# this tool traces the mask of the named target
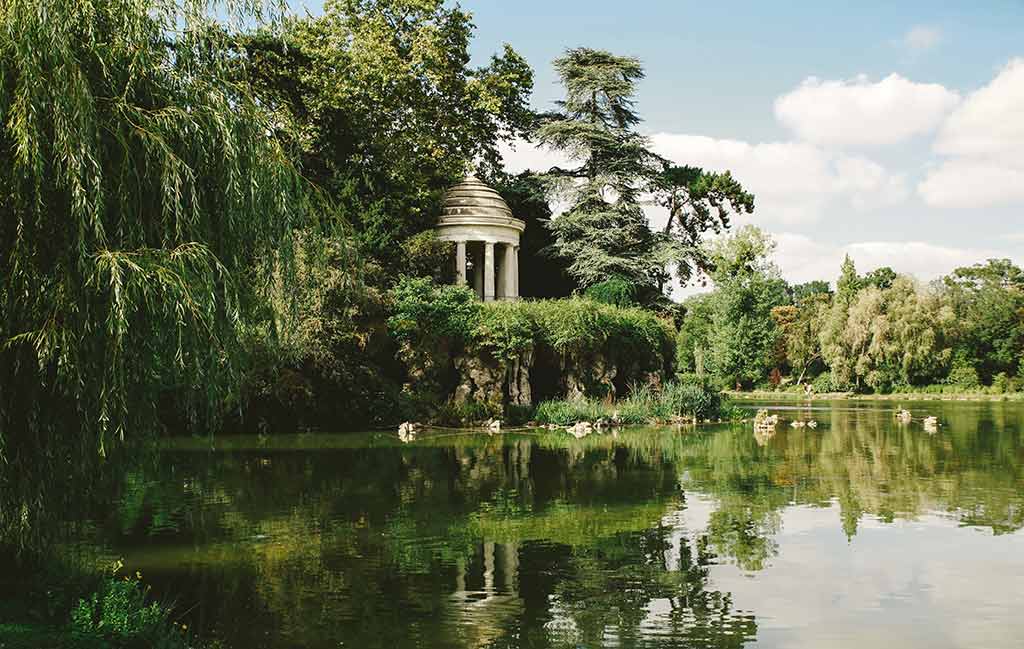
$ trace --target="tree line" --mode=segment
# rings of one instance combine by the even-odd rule
[[[710,274],[714,290],[685,300],[677,350],[677,371],[707,375],[726,388],[803,389],[809,384],[817,392],[987,391],[1001,394],[1020,390],[1024,376],[1024,271],[1005,258],[959,268],[928,284],[884,266],[861,275],[848,255],[844,260],[834,287],[824,280],[792,285],[786,282],[770,258],[775,244],[767,234],[748,225],[731,236],[715,241],[708,252],[715,265]]]

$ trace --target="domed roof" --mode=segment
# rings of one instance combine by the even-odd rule
[[[495,219],[519,221],[513,215],[507,204],[496,191],[482,182],[474,176],[469,175],[462,181],[447,190],[443,200],[443,207],[440,221],[443,225],[447,221],[453,221],[464,222],[470,219],[481,219],[488,221]]]

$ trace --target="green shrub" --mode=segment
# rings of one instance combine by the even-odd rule
[[[393,310],[387,322],[390,333],[398,342],[421,346],[427,339],[445,338],[458,341],[467,341],[480,320],[482,305],[469,288],[437,284],[429,278],[415,278],[403,277],[392,291]]]
[[[539,404],[536,410],[535,418],[539,423],[546,424],[571,425],[580,421],[595,421],[605,415],[605,408],[601,402],[591,399],[577,399],[575,400],[559,400],[545,401]]]
[[[997,394],[1005,394],[1014,393],[1018,391],[1020,387],[1020,380],[1014,377],[1010,377],[1004,372],[1000,372],[994,376],[990,388],[990,392]]]
[[[648,424],[677,418],[716,419],[732,419],[742,417],[742,412],[729,404],[717,390],[702,382],[683,383],[671,382],[658,389],[650,385],[634,386],[629,395],[615,402],[605,402],[594,399],[560,400],[545,401],[538,406],[535,417],[538,422],[544,424],[572,425],[577,422],[616,418],[621,424],[634,425]]]
[[[819,393],[825,393],[832,392],[835,388],[832,378],[831,372],[824,372],[817,376],[811,383],[814,392]]]
[[[516,302],[490,302],[481,311],[474,325],[470,340],[471,344],[488,351],[498,360],[508,362],[520,355],[524,350],[533,345],[538,333],[537,324],[528,308],[524,308],[524,303]]]
[[[107,578],[96,592],[87,598],[80,599],[71,614],[71,631],[83,635],[104,638],[119,647],[144,647],[158,649],[183,649],[190,646],[186,633],[187,627],[172,622],[169,608],[149,600],[149,588],[142,585],[140,573],[133,577]]]
[[[717,418],[721,417],[723,401],[721,393],[712,389],[707,384],[693,383],[669,383],[663,389],[660,396],[660,400],[669,415],[678,417],[691,416],[701,419]]]
[[[485,404],[469,401],[459,404],[449,401],[440,406],[433,417],[437,424],[443,426],[462,426],[476,422],[480,422],[501,414],[490,410]],[[422,419],[421,415],[413,419]]]
[[[968,360],[963,358],[958,355],[953,361],[951,369],[944,382],[948,385],[961,389],[968,390],[980,388],[981,384],[977,370]]]

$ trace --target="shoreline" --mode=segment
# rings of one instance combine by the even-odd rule
[[[1004,401],[1024,401],[1024,393],[987,394],[962,392],[952,393],[927,393],[909,392],[885,394],[861,394],[849,392],[821,393],[816,393],[809,396],[799,393],[767,391],[737,391],[729,390],[722,393],[733,399],[740,400],[775,400],[798,401],[874,401],[897,400],[926,401],[972,401],[981,402]]]

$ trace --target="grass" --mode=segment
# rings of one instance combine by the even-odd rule
[[[671,382],[659,389],[647,385],[635,386],[626,398],[616,401],[605,401],[594,399],[554,400],[542,402],[537,408],[534,418],[540,424],[570,425],[580,422],[594,422],[600,419],[616,420],[625,425],[638,425],[674,421],[699,421],[741,418],[742,414],[718,392],[701,384]]]

